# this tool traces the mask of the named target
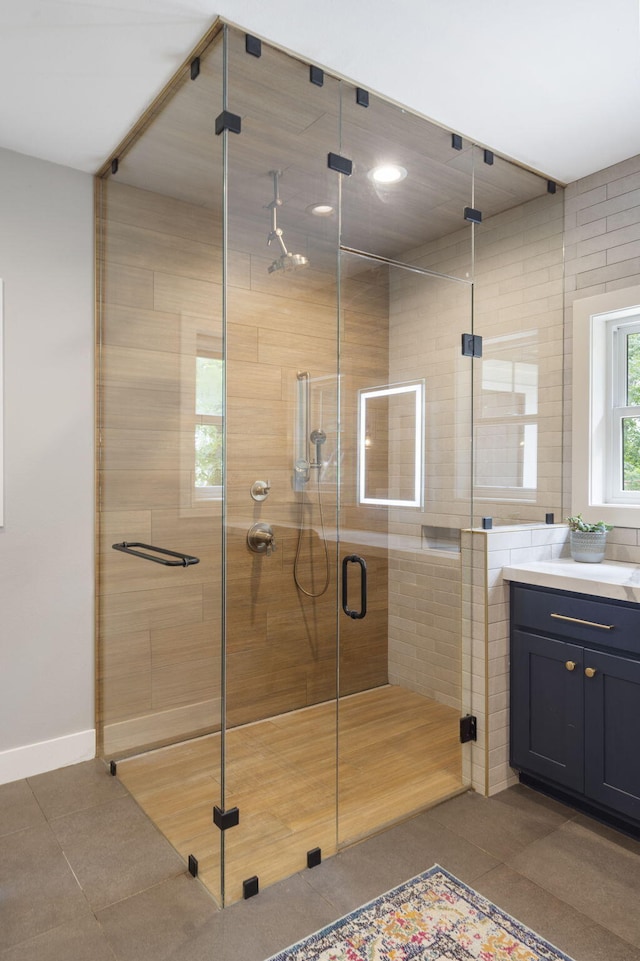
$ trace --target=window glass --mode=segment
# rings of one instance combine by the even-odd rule
[[[640,405],[640,332],[629,333],[626,339],[627,344],[626,383],[627,405]]]
[[[224,401],[223,384],[223,362],[221,358],[203,350],[196,358],[196,381],[195,402],[196,406],[195,441],[195,488],[221,487],[223,479],[223,428],[222,417]]]
[[[622,421],[622,439],[623,491],[640,491],[640,417],[625,417]]]

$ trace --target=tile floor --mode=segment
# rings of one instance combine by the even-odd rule
[[[640,844],[519,785],[488,800],[469,792],[267,889],[257,897],[220,912],[202,885],[187,874],[183,862],[101,761],[92,761],[0,787],[0,961],[259,961],[437,862],[579,961],[640,961]]]

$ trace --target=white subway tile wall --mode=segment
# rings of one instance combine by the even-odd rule
[[[567,554],[568,528],[562,524],[463,531],[462,544],[463,589],[463,646],[471,649],[472,664],[467,676],[465,693],[478,720],[478,743],[474,744],[471,766],[472,787],[481,793],[491,795],[517,782],[517,775],[509,765],[509,585],[502,578],[502,567],[531,559],[550,560]]]
[[[564,418],[565,505],[571,507],[572,343],[573,303],[579,299],[639,285],[640,281],[640,156],[636,156],[573,183],[565,189],[565,224],[566,238],[565,259],[565,395]],[[616,529],[608,537],[606,559],[640,562],[637,530],[628,528]]]

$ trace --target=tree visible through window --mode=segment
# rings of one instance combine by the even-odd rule
[[[640,491],[640,416],[625,416],[622,421],[623,440],[622,445],[623,475],[623,489],[627,491]],[[640,332],[627,333],[626,340],[626,406],[640,408]]]
[[[608,418],[609,444],[608,497],[613,502],[635,499],[640,491],[640,324],[636,313],[633,317],[613,318],[608,322],[607,348],[609,361],[610,405]]]
[[[222,484],[223,423],[223,362],[221,358],[205,351],[199,351],[196,361],[196,405],[195,444],[195,488],[219,488]]]

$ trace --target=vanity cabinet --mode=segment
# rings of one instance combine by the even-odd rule
[[[511,584],[511,765],[525,774],[640,826],[640,749],[636,732],[640,716],[640,605],[592,598],[545,588]]]

